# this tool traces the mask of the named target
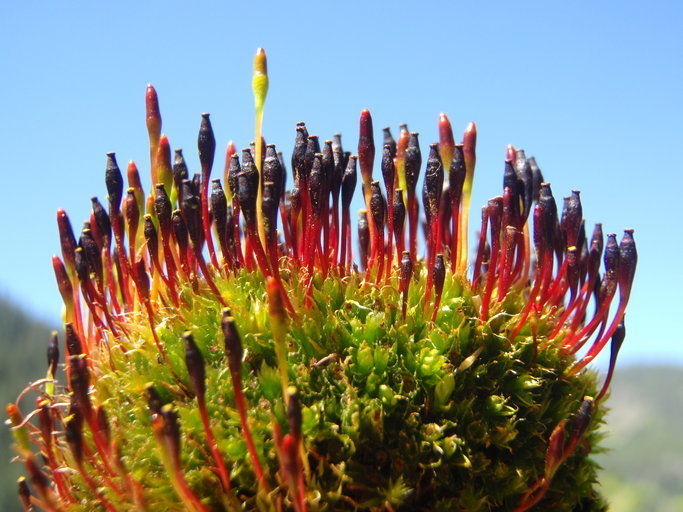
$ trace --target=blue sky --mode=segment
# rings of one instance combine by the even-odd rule
[[[91,195],[105,199],[104,176],[105,152],[116,151],[121,166],[131,159],[147,170],[149,161],[144,115],[144,87],[151,81],[159,91],[164,129],[174,147],[184,147],[191,173],[197,171],[196,140],[201,112],[210,112],[220,152],[230,138],[243,148],[253,137],[253,103],[250,89],[252,56],[259,45],[268,52],[270,84],[264,123],[265,135],[290,157],[296,121],[305,120],[311,132],[326,138],[341,130],[347,148],[356,146],[358,115],[364,107],[372,111],[377,137],[382,127],[406,123],[420,134],[424,146],[437,139],[438,112],[445,111],[459,134],[470,120],[478,123],[479,137],[473,206],[500,193],[505,147],[509,142],[535,156],[559,200],[573,189],[581,190],[587,226],[602,222],[607,233],[634,227],[640,260],[628,315],[628,336],[621,355],[624,361],[683,361],[680,294],[683,284],[680,256],[683,245],[675,223],[681,221],[679,198],[683,183],[680,153],[683,136],[683,37],[680,30],[683,8],[674,2],[518,2],[392,2],[317,3],[244,2],[239,5],[215,2],[119,2],[114,10],[98,2],[12,3],[4,7],[0,26],[3,78],[0,82],[0,174],[4,186],[0,206],[0,292],[58,327],[60,304],[49,258],[59,250],[54,211],[64,206],[76,227],[88,216]]]

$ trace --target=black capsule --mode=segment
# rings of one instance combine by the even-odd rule
[[[626,229],[621,241],[619,251],[620,255],[619,270],[619,285],[625,290],[629,291],[634,278],[638,258],[637,255],[636,245],[633,236],[634,229]]]
[[[407,192],[410,194],[414,194],[419,176],[420,168],[422,164],[422,159],[419,144],[419,134],[416,132],[410,132],[408,145],[405,152],[404,161],[406,184]]]
[[[435,289],[435,294],[438,298],[442,293],[443,289],[445,280],[446,270],[443,254],[438,254],[437,253],[433,270],[433,281]]]
[[[148,252],[153,261],[156,261],[158,257],[159,246],[158,241],[158,235],[151,216],[149,215],[145,215],[144,220],[144,224],[143,231],[145,239]]]
[[[391,133],[390,127],[384,127],[383,130],[383,147],[388,145],[390,150],[390,154],[392,159],[396,157],[397,149],[397,145],[396,141]]]
[[[173,179],[177,190],[180,190],[182,185],[183,180],[189,179],[189,175],[186,163],[183,156],[182,149],[176,149],[175,151],[173,167]]]
[[[53,331],[48,342],[47,355],[48,371],[50,375],[55,376],[56,374],[58,364],[60,355],[59,354],[59,350],[58,335],[57,331]]]
[[[205,372],[204,359],[190,331],[186,331],[182,336],[185,344],[185,360],[191,384],[194,392],[198,399],[203,399],[206,389],[206,385],[205,381],[206,377]]]
[[[153,384],[149,383],[146,387],[147,397],[147,401],[149,409],[152,414],[161,414],[161,409],[164,405],[161,397],[156,389]]]
[[[243,352],[242,343],[233,318],[228,310],[224,310],[221,323],[225,346],[225,351],[231,373],[238,375],[240,374],[242,362]]]
[[[360,257],[361,268],[366,270],[369,254],[370,238],[369,227],[366,210],[363,209],[359,211],[359,216],[357,228],[358,230],[359,258]]]
[[[107,153],[107,160],[105,174],[105,182],[108,194],[109,201],[112,212],[118,212],[120,207],[123,191],[123,177],[116,161],[115,153]]]
[[[448,179],[450,192],[451,204],[459,204],[466,175],[466,168],[464,156],[463,145],[457,143],[454,147],[453,157],[449,167]]]
[[[323,179],[321,170],[322,166],[322,153],[315,153],[312,165],[307,181],[312,214],[313,214],[314,218],[318,218],[322,214],[323,196],[323,186],[322,181]]]
[[[91,198],[93,215],[97,228],[99,234],[103,240],[104,246],[108,248],[110,243],[112,230],[110,219],[104,208],[96,196]]]
[[[264,223],[265,234],[268,241],[272,243],[277,238],[277,216],[279,205],[279,190],[280,190],[276,184],[269,181],[265,181],[263,189],[262,208]]]
[[[381,170],[386,190],[391,194],[394,186],[395,176],[396,173],[394,161],[395,153],[395,147],[392,154],[392,148],[389,144],[385,144],[383,148],[381,164]]]
[[[171,202],[162,183],[155,186],[155,193],[154,206],[162,236],[165,238],[169,236],[172,228],[171,224],[172,208]]]
[[[203,243],[203,230],[200,198],[193,189],[189,180],[183,180],[181,210],[192,246],[197,250],[200,249]]]
[[[83,457],[84,449],[82,431],[78,421],[73,416],[69,416],[65,422],[65,438],[70,448],[74,458],[79,466],[83,461]]]
[[[534,157],[529,157],[527,160],[532,173],[532,198],[534,203],[538,203],[541,185],[545,181],[543,177],[542,173],[536,162]]]
[[[332,141],[326,140],[323,146],[321,162],[321,177],[323,202],[327,204],[334,172],[334,158],[332,146]]]
[[[398,188],[394,191],[394,198],[392,206],[393,208],[393,224],[394,232],[395,236],[400,236],[403,232],[405,219],[405,215],[406,211],[405,204],[403,198],[403,193],[402,189]]]
[[[278,206],[279,205],[283,186],[284,169],[282,166],[274,145],[267,145],[266,148],[263,170],[263,182],[271,182],[275,186],[271,192],[272,198]]]
[[[238,201],[248,226],[256,227],[256,205],[257,193],[259,185],[259,174],[249,150],[246,149],[242,151],[242,171],[237,176]]]
[[[520,195],[522,199],[523,208],[521,212],[522,218],[522,225],[526,220],[530,213],[533,200],[533,175],[529,161],[526,157],[524,150],[520,149],[515,152],[516,158],[514,164],[514,168],[520,187]]]
[[[182,214],[180,210],[174,210],[172,214],[172,219],[171,221],[173,234],[177,244],[181,257],[186,254],[189,244],[187,228]]]
[[[583,218],[582,215],[582,207],[578,190],[573,190],[571,196],[568,197],[564,205],[560,223],[562,232],[565,239],[567,247],[576,246],[578,245],[579,232]]]
[[[66,322],[64,327],[65,329],[65,342],[67,350],[67,354],[70,356],[79,355],[83,353],[82,343],[79,336],[74,329],[73,324],[69,322]]]
[[[351,201],[357,184],[357,156],[353,155],[349,159],[342,181],[342,188],[341,192],[342,200],[342,208],[346,209],[350,208]]]
[[[228,185],[233,201],[236,201],[238,196],[238,176],[242,171],[240,163],[239,157],[236,153],[231,156],[228,172]]]
[[[437,218],[440,204],[444,178],[443,171],[443,167],[439,153],[438,144],[434,143],[430,145],[430,152],[428,157],[423,185],[423,199],[426,217],[428,223]]]
[[[287,404],[287,417],[291,434],[297,439],[301,438],[302,430],[302,413],[301,404],[297,390],[294,386],[290,386],[287,390],[288,399]]]
[[[373,219],[374,225],[383,232],[386,219],[386,203],[381,191],[381,189],[378,181],[373,181],[371,185],[371,195],[370,206]]]
[[[298,181],[305,172],[304,166],[305,168],[306,153],[308,138],[308,133],[306,129],[305,123],[302,122],[297,124],[296,131],[295,146],[292,155],[292,161],[291,163],[295,181]]]
[[[204,173],[207,177],[210,172],[213,165],[215,155],[216,143],[215,138],[208,113],[204,113],[200,116],[202,117],[198,136],[198,147],[200,162],[203,175]]]

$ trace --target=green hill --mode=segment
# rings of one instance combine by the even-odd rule
[[[601,482],[615,512],[683,512],[683,368],[671,366],[635,366],[617,370],[612,385],[612,395],[608,403],[611,410],[607,417],[607,437],[604,444],[610,451],[598,457],[598,461],[604,468]]]
[[[37,379],[44,375],[47,367],[46,358],[46,348],[50,330],[47,325],[32,319],[17,307],[4,299],[0,298],[0,368],[0,402],[2,406],[3,422],[5,418],[4,407],[8,402],[13,401],[29,381]],[[4,423],[0,429],[0,510],[4,512],[20,512],[21,508],[16,496],[16,481],[22,470],[20,463],[7,464],[13,455],[11,449],[11,434]],[[24,407],[31,407],[31,403],[27,400]],[[31,395],[29,400],[34,400],[36,395]]]

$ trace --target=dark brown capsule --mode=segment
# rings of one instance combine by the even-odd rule
[[[180,191],[182,185],[182,181],[189,178],[189,175],[186,163],[183,156],[182,149],[176,149],[175,151],[173,167],[172,169],[173,173],[173,178],[176,188],[176,189]]]
[[[85,285],[90,279],[88,264],[82,247],[77,247],[74,252],[74,264],[77,276],[82,285]]]
[[[290,432],[297,440],[301,440],[302,430],[302,410],[299,395],[296,387],[290,386],[287,390],[288,399],[287,404],[287,416]]]
[[[443,254],[439,253],[436,256],[434,267],[432,271],[436,297],[440,297],[442,293],[445,281],[446,269],[444,261]]]
[[[263,189],[262,208],[266,238],[271,243],[276,240],[277,234],[277,215],[279,207],[279,189],[277,185],[269,181],[265,181]]]
[[[200,127],[198,137],[198,149],[203,178],[208,181],[209,176],[213,165],[215,155],[216,141],[208,113],[202,113]]]
[[[384,127],[383,130],[383,146],[389,146],[390,150],[391,157],[392,159],[396,157],[397,149],[397,145],[396,141],[391,133],[390,127]]]
[[[146,387],[147,397],[147,401],[149,409],[152,414],[161,414],[161,410],[164,404],[161,397],[156,389],[153,384],[149,383]]]
[[[257,193],[259,185],[259,174],[249,150],[242,150],[242,172],[237,175],[238,183],[238,200],[248,226],[256,227],[256,205]]]
[[[381,191],[380,185],[378,181],[373,181],[371,185],[371,194],[370,206],[374,224],[377,227],[382,230],[384,229],[386,218],[386,202]]]
[[[315,153],[312,165],[307,181],[312,214],[315,218],[319,218],[322,212],[323,200],[323,178],[321,170],[322,166],[322,153]]]
[[[279,204],[283,188],[284,170],[279,159],[274,145],[267,145],[266,148],[263,169],[263,182],[272,182],[275,188],[270,192],[274,195],[271,196],[275,201],[278,206]]]
[[[322,151],[321,168],[321,177],[323,201],[324,204],[329,204],[329,197],[334,171],[334,165],[335,167],[332,145],[332,141],[326,140],[324,143]]]
[[[34,510],[31,501],[31,494],[27,483],[25,477],[22,476],[18,479],[17,484],[17,490],[20,501],[25,512],[31,512]]]
[[[224,337],[225,351],[231,373],[239,375],[241,371],[243,352],[242,343],[233,318],[230,314],[229,310],[224,310],[222,316],[222,320],[221,324]]]
[[[66,418],[65,425],[65,438],[78,465],[81,465],[83,461],[83,457],[84,449],[82,431],[78,421],[73,416]]]
[[[159,246],[158,241],[158,235],[151,216],[149,215],[145,215],[144,220],[144,224],[143,231],[145,239],[148,252],[153,261],[157,261],[158,257]]]
[[[189,244],[187,228],[181,212],[179,209],[172,212],[172,222],[171,220],[173,234],[178,246],[181,258],[186,254]]]
[[[557,213],[557,206],[549,183],[542,183],[540,188],[538,204],[541,208],[541,213],[543,217],[543,227],[541,235],[543,236],[545,244],[550,248],[555,247],[556,231],[556,225],[558,224]]]
[[[292,161],[291,163],[295,181],[298,185],[298,181],[305,172],[306,148],[307,150],[308,134],[305,123],[297,123],[295,143],[292,155]]]
[[[620,256],[620,251],[616,239],[616,234],[612,233],[607,235],[607,242],[603,259],[605,271],[606,274],[612,274],[615,279],[619,270]]]
[[[100,432],[104,435],[107,444],[111,444],[111,430],[109,421],[107,415],[106,411],[102,405],[97,407],[96,415],[98,428]]]
[[[59,351],[58,335],[57,331],[52,331],[48,344],[47,353],[48,373],[54,377],[56,374],[60,356]]]
[[[69,356],[69,383],[70,389],[73,393],[75,402],[81,409],[88,410],[90,402],[89,400],[90,374],[86,358],[83,354],[79,355],[73,355]]]
[[[200,399],[204,397],[206,390],[206,379],[204,359],[190,331],[186,331],[183,336],[185,347],[185,360],[191,384],[195,395]]]
[[[307,141],[306,149],[304,157],[304,165],[301,176],[306,181],[312,169],[315,158],[315,155],[321,152],[320,149],[319,139],[317,135],[309,135]]]
[[[83,354],[82,342],[75,330],[72,323],[68,322],[64,324],[65,334],[65,343],[67,351],[68,356],[75,356]]]
[[[392,155],[392,148],[389,144],[385,144],[383,148],[381,164],[381,170],[386,190],[391,194],[393,190],[395,178],[395,163],[394,165],[395,147],[393,150],[394,155]]]
[[[579,439],[586,431],[589,425],[592,413],[594,400],[590,397],[586,397],[582,402],[577,412],[572,416],[571,425],[571,435],[570,439]]]
[[[145,300],[149,299],[150,295],[150,281],[149,277],[144,260],[141,258],[135,262],[134,266],[134,270],[136,274],[136,283],[139,288],[140,293]]]
[[[466,176],[466,168],[463,147],[461,144],[454,145],[453,158],[450,164],[448,177],[450,193],[451,203],[458,205],[460,202],[463,187]]]
[[[362,209],[359,213],[358,226],[357,224],[358,234],[359,253],[360,259],[361,267],[364,271],[366,269],[369,255],[370,237],[369,228],[366,210]]]
[[[227,226],[227,199],[222,187],[220,179],[213,179],[211,182],[211,193],[210,198],[211,212],[211,216],[215,225],[221,245],[225,237]]]
[[[50,407],[48,400],[42,399],[38,399],[37,409],[38,411],[38,420],[39,428],[41,432],[41,436],[46,446],[50,449],[53,440],[54,422]]]
[[[193,194],[197,196],[200,196],[202,179],[199,173],[195,173],[192,178],[191,182]]]
[[[165,239],[170,236],[172,229],[172,223],[171,219],[172,215],[172,204],[164,188],[163,184],[157,184],[155,187],[155,196],[154,205],[156,214],[158,219],[162,237]]]
[[[369,110],[366,109],[361,112],[359,134],[358,155],[361,173],[365,180],[371,179],[375,155],[375,150],[372,118]]]
[[[438,144],[434,143],[430,145],[430,151],[427,162],[423,187],[423,199],[425,212],[428,224],[434,219],[438,218],[440,204],[444,178],[443,171],[443,167],[439,153]]]
[[[280,164],[281,172],[281,178],[282,176],[281,184],[280,197],[283,198],[286,189],[287,175],[287,169],[282,152],[278,151],[277,153],[277,157]]]
[[[578,190],[573,190],[571,196],[569,196],[564,204],[560,224],[562,233],[565,240],[566,247],[578,246],[578,238],[582,220],[582,207]]]
[[[237,200],[238,194],[238,176],[242,171],[239,157],[236,153],[232,155],[229,166],[228,175],[228,184],[233,201]]]
[[[66,212],[61,208],[57,210],[57,220],[62,256],[67,268],[74,269],[74,251],[76,250],[77,244],[70,220]]]
[[[51,491],[50,486],[50,482],[42,471],[33,454],[32,453],[28,455],[24,461],[31,484],[34,490],[41,497],[49,496]]]
[[[342,199],[342,208],[349,209],[356,186],[357,182],[357,156],[354,155],[350,157],[342,179],[341,195]]]
[[[422,159],[419,144],[419,134],[416,132],[411,132],[405,154],[404,159],[405,175],[407,192],[412,195],[415,191],[419,176],[420,168],[422,164]]]
[[[393,227],[395,236],[400,236],[403,232],[404,228],[406,208],[403,198],[403,192],[401,188],[397,188],[394,192],[394,199],[392,204],[393,212]]]
[[[178,418],[178,414],[175,408],[170,403],[162,407],[160,415],[163,421],[162,434],[167,443],[171,453],[170,453],[175,465],[179,463],[180,457],[181,437],[181,433]],[[179,467],[175,469],[179,472]]]
[[[341,141],[341,134],[334,134],[332,143],[332,147],[334,163],[334,167],[330,182],[330,189],[333,199],[338,198],[341,190],[341,184],[346,164],[346,159],[345,159]]]
[[[107,190],[110,207],[112,212],[118,212],[119,210],[123,192],[123,177],[116,161],[115,153],[107,153],[107,160],[105,172],[105,182]]]
[[[94,273],[98,283],[102,283],[103,277],[103,267],[101,253],[100,249],[93,237],[90,229],[84,228],[79,239],[79,245],[83,250],[83,254],[85,257],[88,267],[90,273]]]
[[[617,357],[621,347],[625,339],[626,333],[625,324],[625,320],[623,317],[622,320],[618,325],[615,330],[611,338],[610,344],[610,359],[609,368],[613,369],[616,363]]]
[[[530,213],[533,200],[533,174],[524,150],[520,149],[516,151],[516,156],[514,164],[514,168],[520,187],[523,207],[521,213],[522,219],[522,225],[526,220]]]
[[[534,157],[529,157],[527,161],[530,167],[532,174],[532,198],[534,203],[538,203],[541,185],[541,184],[545,182],[541,171],[536,162]]]
[[[201,202],[199,197],[196,193],[188,180],[183,180],[181,210],[192,245],[195,250],[200,250],[203,243],[203,228],[202,221]]]
[[[96,224],[98,233],[102,238],[104,247],[108,248],[111,240],[112,229],[109,216],[96,196],[91,198],[93,216]]]
[[[637,254],[636,245],[633,236],[634,229],[626,229],[620,244],[619,279],[619,285],[626,294],[626,295],[630,294],[631,285],[632,285],[635,273],[637,262]]]

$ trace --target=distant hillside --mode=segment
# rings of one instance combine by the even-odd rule
[[[598,461],[604,468],[601,480],[604,492],[608,497],[615,512],[683,512],[683,368],[667,366],[637,366],[618,369],[612,384],[612,395],[607,403],[611,409],[607,417],[607,437],[604,444],[612,450],[598,457]]]
[[[4,408],[7,403],[14,400],[29,381],[43,377],[47,368],[46,357],[46,348],[50,330],[45,324],[33,320],[17,307],[0,297],[0,403],[2,407],[3,423],[5,418]],[[22,470],[20,463],[7,464],[13,455],[10,448],[12,435],[4,424],[0,427],[0,512],[20,512],[21,508],[16,496],[16,481]],[[30,407],[30,402],[25,403]]]

